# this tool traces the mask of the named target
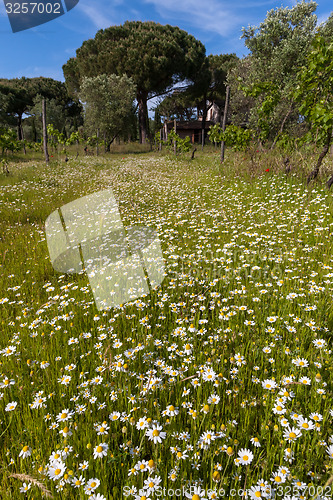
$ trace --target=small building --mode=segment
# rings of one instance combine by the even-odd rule
[[[202,143],[202,116],[199,116],[197,120],[183,121],[176,121],[176,133],[183,139],[190,136],[191,143]],[[210,127],[216,124],[221,122],[222,115],[221,108],[224,103],[220,101],[216,103],[207,103],[208,110],[205,125],[205,141]],[[175,119],[170,121],[165,121],[163,131],[163,137],[165,141],[170,130],[175,129]]]
[[[197,143],[201,143],[202,139],[202,120],[193,120],[189,121],[176,121],[176,133],[183,139],[189,137],[192,144]],[[174,129],[175,121],[174,120],[170,121],[166,121],[164,125],[163,135],[165,140],[170,130]],[[215,122],[206,120],[205,125],[205,140],[207,137],[207,133],[211,125],[215,125]]]

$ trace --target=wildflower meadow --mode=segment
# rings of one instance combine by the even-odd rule
[[[154,152],[71,159],[66,163],[54,160],[47,167],[40,160],[12,163],[9,175],[0,177],[0,499],[131,499],[140,500],[188,498],[194,500],[241,498],[296,499],[332,498],[333,485],[333,439],[332,344],[333,314],[332,195],[321,181],[306,185],[302,169],[311,168],[309,163],[286,175],[277,162],[262,158],[251,171],[240,153],[230,153],[222,167],[214,150],[191,161]],[[165,262],[164,282],[139,298],[111,309],[98,310],[85,272],[62,275],[51,267],[44,227],[48,215],[66,203],[107,188],[112,188],[125,227],[133,224],[149,226],[157,230]]]

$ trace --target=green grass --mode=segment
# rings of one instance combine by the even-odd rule
[[[184,489],[192,499],[208,498],[208,489],[225,490],[215,498],[240,498],[232,490],[247,490],[247,498],[254,498],[257,481],[265,481],[277,497],[313,498],[329,479],[332,472],[333,409],[331,340],[333,321],[332,294],[332,197],[324,186],[331,159],[326,160],[320,181],[307,187],[304,181],[315,159],[294,154],[291,175],[285,176],[281,156],[258,153],[253,163],[246,155],[228,152],[224,165],[219,164],[219,152],[210,147],[206,153],[197,152],[194,160],[155,153],[118,153],[63,162],[53,159],[48,167],[41,161],[10,162],[10,176],[0,176],[0,312],[1,330],[0,353],[0,428],[1,444],[0,497],[6,499],[24,497],[37,499],[46,496],[45,487],[54,498],[89,498],[84,489],[88,481],[96,478],[101,482],[96,491],[108,499],[123,498],[133,485],[138,493],[127,498],[163,498],[163,494],[139,492],[149,476],[166,489],[165,498],[185,498],[170,490]],[[43,224],[50,213],[70,201],[106,188],[113,189],[125,225],[141,223],[158,228],[167,271],[162,285],[147,296],[116,309],[97,311],[86,275],[61,275],[51,268]],[[158,423],[166,434],[161,443],[154,444],[136,424],[145,416],[149,428]],[[57,481],[50,478],[53,451],[61,455],[64,466]],[[103,442],[109,446],[105,457],[94,459],[94,449]],[[75,489],[72,478],[82,475],[86,484]],[[301,415],[312,429],[306,430],[294,414]],[[23,482],[32,484],[27,493],[19,493]],[[70,410],[69,420],[60,421],[63,410]],[[23,447],[29,447],[28,457],[19,456]],[[72,377],[66,386],[59,381],[66,375]],[[206,494],[196,493],[193,487],[201,485]],[[109,428],[103,436],[96,432],[99,427]],[[171,406],[178,409],[177,415],[168,415]],[[247,456],[247,465],[238,462],[241,455]],[[13,411],[6,410],[11,402],[18,403]],[[64,437],[60,432],[67,426],[70,434]],[[322,338],[322,349],[313,343]],[[79,469],[84,460],[89,468]],[[250,439],[258,437],[259,447]]]

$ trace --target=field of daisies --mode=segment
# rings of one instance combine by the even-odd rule
[[[113,155],[111,159],[91,157],[63,163],[22,162],[10,165],[10,176],[0,176],[0,499],[39,498],[106,500],[126,498],[140,500],[189,498],[193,500],[241,498],[296,499],[332,498],[333,492],[333,433],[332,350],[333,312],[332,195],[321,182],[308,186],[298,171],[286,176],[277,165],[261,164],[251,175],[227,162],[221,170],[216,153],[211,152],[192,161],[152,154]],[[114,193],[124,225],[147,225],[157,230],[166,264],[163,283],[149,294],[117,307],[98,311],[85,273],[61,274],[52,268],[45,235],[45,222],[49,214],[66,203],[110,187]]]

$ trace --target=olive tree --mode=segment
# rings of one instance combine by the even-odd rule
[[[317,177],[323,160],[328,152],[333,140],[333,39],[329,44],[325,37],[317,35],[312,44],[312,50],[308,55],[306,63],[298,74],[296,90],[294,95],[299,104],[299,109],[309,124],[310,128],[308,135],[309,139],[323,148],[318,158],[317,163],[313,171],[308,175],[308,182]],[[333,175],[328,182],[329,188],[333,183]]]
[[[105,138],[107,150],[109,149],[112,142],[120,133],[125,131],[132,111],[132,105],[135,98],[136,92],[135,86],[131,78],[125,75],[121,76],[104,74],[94,77],[84,77],[81,84],[80,97],[84,104],[85,110],[85,125],[89,132],[96,133],[97,129]]]

